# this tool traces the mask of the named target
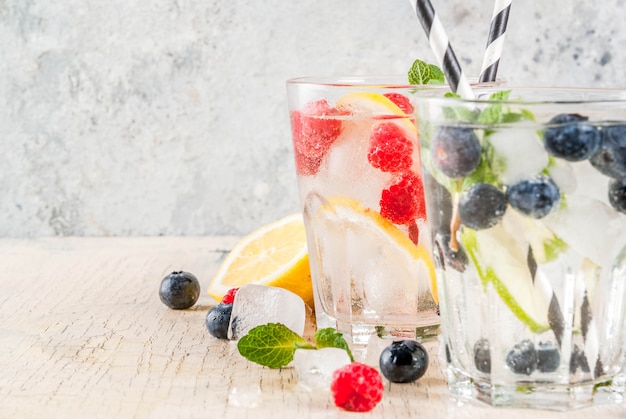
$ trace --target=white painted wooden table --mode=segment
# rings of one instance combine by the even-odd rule
[[[602,406],[565,413],[494,409],[486,406],[461,403],[450,398],[439,370],[436,343],[429,346],[432,362],[428,374],[416,383],[387,385],[383,400],[372,412],[365,414],[346,413],[335,408],[329,395],[309,393],[298,385],[293,369],[271,370],[249,362],[239,355],[233,342],[212,338],[205,329],[204,318],[213,302],[206,294],[206,285],[224,256],[237,241],[236,237],[160,237],[156,238],[51,238],[31,240],[0,239],[0,418],[172,418],[176,417],[193,418],[353,418],[357,417],[406,418],[564,418],[568,419],[626,417],[626,406]],[[197,274],[203,287],[202,297],[193,309],[182,311],[170,310],[159,301],[158,292],[160,281],[170,271],[183,269]],[[258,404],[255,408],[233,406],[232,391],[260,388]]]

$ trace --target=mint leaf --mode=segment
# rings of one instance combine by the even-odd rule
[[[445,76],[443,72],[438,66],[431,64],[429,64],[432,73],[432,77],[431,78],[427,83],[428,84],[444,84],[445,82]]]
[[[420,60],[415,60],[412,65],[408,73],[408,79],[410,84],[443,84],[445,80],[443,72],[436,66]]]
[[[278,323],[270,323],[252,328],[247,334],[238,340],[237,347],[241,355],[251,361],[270,368],[279,368],[288,365],[293,359],[294,353],[297,348],[314,348],[306,340],[282,324]]]
[[[341,333],[332,328],[324,328],[317,331],[315,335],[315,344],[317,348],[332,347],[346,350],[348,354],[351,361],[354,362],[354,359],[347,343],[343,337]]]
[[[492,101],[504,101],[508,100],[509,96],[510,96],[511,90],[505,90],[503,91],[496,92],[492,94],[491,93],[489,100]]]

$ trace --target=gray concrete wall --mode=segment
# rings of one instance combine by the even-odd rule
[[[284,84],[287,78],[307,75],[389,73],[405,73],[415,57],[433,61],[425,36],[407,0],[233,0],[0,0],[0,236],[27,237],[58,235],[181,235],[244,234],[271,220],[299,209],[291,150]],[[569,85],[626,87],[626,27],[624,23],[625,0],[608,0],[603,2],[526,0],[513,3],[505,54],[498,74],[514,84]],[[492,7],[489,0],[433,0],[465,69],[471,76],[479,73]]]

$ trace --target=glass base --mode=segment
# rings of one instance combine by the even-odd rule
[[[476,400],[495,407],[524,408],[564,411],[605,404],[620,404],[624,399],[626,376],[619,375],[610,380],[569,385],[562,385],[549,383],[541,384],[534,383],[526,385],[519,383],[509,386],[497,384],[492,384],[489,380],[469,377],[449,365],[445,371],[449,389],[454,396],[464,400]]]
[[[330,327],[335,329],[342,334],[344,338],[349,345],[357,360],[360,354],[365,352],[372,336],[377,336],[378,338],[391,340],[412,339],[422,343],[437,340],[440,330],[440,326],[438,321],[438,317],[432,319],[433,324],[422,326],[386,326],[344,322],[333,318],[329,316],[321,310],[316,310],[316,317],[317,329]]]

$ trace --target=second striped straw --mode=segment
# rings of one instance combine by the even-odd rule
[[[474,99],[474,94],[468,81],[458,61],[442,24],[435,12],[430,0],[409,0],[417,15],[429,40],[430,45],[438,64],[441,66],[445,76],[453,92],[457,93],[465,99]]]
[[[486,49],[484,54],[481,72],[479,79],[480,82],[490,82],[495,81],[498,68],[501,57],[512,0],[495,0],[494,7]]]

